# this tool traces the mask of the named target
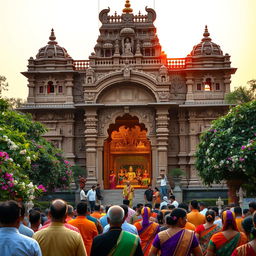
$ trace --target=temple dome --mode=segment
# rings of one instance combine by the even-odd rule
[[[55,41],[56,37],[54,33],[54,32],[53,28],[51,31],[51,34],[49,38],[50,40],[47,45],[39,49],[37,56],[36,54],[36,59],[47,58],[70,58],[69,54],[67,53],[66,49],[58,45],[57,41]]]
[[[198,44],[194,46],[192,52],[191,50],[191,55],[193,56],[218,55],[223,56],[223,53],[220,47],[220,46],[215,43],[213,43],[211,38],[210,37],[209,38],[210,34],[208,31],[207,25],[206,27],[205,25],[205,30],[203,36],[202,41]]]

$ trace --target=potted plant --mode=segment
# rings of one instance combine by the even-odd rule
[[[174,168],[174,169],[169,170],[169,177],[171,177],[171,178],[175,184],[178,183],[176,184],[180,184],[182,174],[183,175],[184,175],[184,171],[182,169],[178,168]]]

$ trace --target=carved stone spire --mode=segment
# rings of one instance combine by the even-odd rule
[[[133,8],[132,10],[130,2],[129,0],[126,0],[125,7],[123,10],[123,13],[132,13],[133,12]]]
[[[51,32],[51,34],[49,38],[51,40],[47,43],[50,44],[55,45],[58,43],[55,41],[56,37],[54,31],[54,29],[52,29]]]
[[[205,29],[203,34],[204,38],[203,37],[202,41],[211,41],[211,40],[210,36],[209,38],[210,34],[208,31],[208,29],[207,25],[205,25]]]

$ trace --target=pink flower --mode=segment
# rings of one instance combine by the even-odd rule
[[[38,189],[43,190],[41,191],[46,192],[46,189],[41,183],[38,187]]]
[[[242,162],[246,159],[243,158],[241,157],[238,159]]]
[[[243,151],[246,147],[247,146],[242,146],[241,148]]]

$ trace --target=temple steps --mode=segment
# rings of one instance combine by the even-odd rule
[[[104,190],[102,194],[103,194],[104,199],[102,203],[105,205],[113,205],[117,204],[118,205],[122,204],[123,199],[122,190],[123,189],[117,189],[113,190]],[[144,195],[145,189],[135,189],[135,196],[133,201],[133,205],[135,205],[139,203],[143,203],[144,205]]]

